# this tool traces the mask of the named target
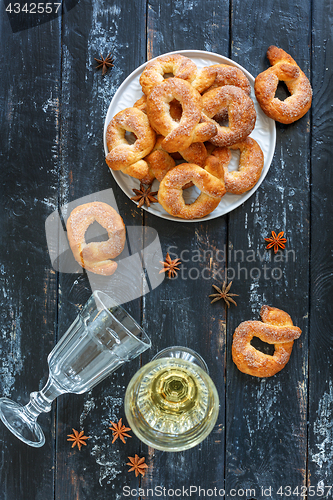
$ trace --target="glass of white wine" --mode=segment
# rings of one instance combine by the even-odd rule
[[[175,452],[192,448],[204,440],[213,429],[217,419],[219,410],[219,400],[216,388],[208,373],[207,365],[200,355],[189,348],[177,346],[173,346],[165,349],[157,354],[153,360],[141,368],[130,381],[125,394],[125,412],[129,425],[140,440],[153,448],[164,451]]]
[[[44,434],[36,419],[41,412],[50,412],[52,401],[61,394],[68,393],[80,394],[88,391],[125,363],[135,358],[151,346],[150,340],[146,334],[130,315],[108,295],[100,291],[95,291],[91,296],[67,331],[56,345],[48,356],[49,376],[45,386],[40,392],[31,392],[29,403],[25,406],[6,398],[0,398],[0,419],[13,434],[25,443],[33,447],[41,447],[45,441]]]

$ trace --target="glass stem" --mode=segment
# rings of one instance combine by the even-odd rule
[[[51,410],[51,406],[54,399],[55,399],[60,395],[66,393],[55,381],[50,375],[44,387],[41,391],[37,392],[32,392],[30,395],[30,400],[28,404],[23,409],[26,416],[31,420],[36,420],[39,414],[43,412],[47,413]]]

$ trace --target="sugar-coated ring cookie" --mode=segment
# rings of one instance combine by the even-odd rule
[[[154,149],[145,159],[149,166],[150,171],[152,180],[156,179],[160,182],[164,177],[168,171],[175,167],[176,163],[174,159],[167,152],[162,149]],[[150,182],[145,182],[148,184]]]
[[[159,181],[161,181],[167,172],[174,167],[175,167],[176,163],[174,159],[162,148],[163,136],[158,136],[154,147],[151,153],[145,157],[145,161],[147,161],[149,167],[150,173],[152,180],[156,178]]]
[[[257,183],[261,175],[264,164],[264,155],[258,143],[249,136],[245,140],[230,146],[227,148],[216,148],[212,154],[220,159],[223,155],[224,169],[224,178],[226,190],[227,192],[238,195],[246,192],[253,188]],[[225,159],[229,152],[230,158],[231,160],[230,150],[240,150],[239,166],[236,171],[229,171],[228,166],[229,160],[226,164]]]
[[[254,88],[256,97],[259,104],[267,116],[275,120],[288,125],[304,116],[311,106],[312,98],[312,89],[309,80],[291,56],[282,49],[275,46],[270,46],[267,52],[267,57],[272,66],[265,71],[256,76]],[[282,101],[275,96],[276,91],[279,81],[284,81],[291,95]]]
[[[144,95],[136,101],[132,106],[146,113],[146,102],[147,100],[145,95]]]
[[[174,100],[169,103],[170,110],[170,114],[173,120],[174,120],[179,122],[181,118],[182,114],[182,107],[180,103],[176,100]],[[147,97],[144,95],[134,103],[133,107],[135,107],[146,113],[147,103]]]
[[[250,96],[251,88],[250,83],[242,70],[234,66],[223,64],[217,64],[215,65],[205,67],[198,71],[195,80],[190,84],[201,93],[208,91],[221,86],[230,85],[238,87],[245,91]]]
[[[172,54],[159,57],[149,62],[146,66],[140,78],[140,83],[144,94],[148,95],[153,88],[159,83],[163,82],[165,74],[173,74],[174,77],[191,82],[195,77],[197,72],[197,68],[194,62],[190,59],[179,54]]]
[[[83,268],[94,273],[104,275],[111,275],[117,270],[117,263],[111,259],[115,258],[123,251],[125,243],[125,226],[121,216],[112,207],[105,203],[101,202],[91,202],[77,207],[72,211],[67,221],[67,234],[70,246],[75,259]],[[88,228],[96,220],[100,225],[106,229],[109,237],[107,241],[102,241],[86,243],[85,234]]]
[[[221,87],[215,88],[207,92],[202,96],[203,106],[203,113],[206,119],[213,123],[217,126],[217,134],[209,140],[213,145],[221,147],[230,145],[241,142],[251,133],[254,128],[256,119],[256,113],[253,101],[243,90],[237,87],[225,85]],[[222,126],[212,118],[226,108],[228,111],[228,126]]]
[[[207,151],[203,142],[197,142],[193,143],[187,148],[183,150],[179,150],[179,153],[183,159],[189,163],[193,163],[198,165],[202,167],[204,167],[205,162],[207,157]]]
[[[215,135],[217,129],[215,124],[211,123],[199,123],[202,117],[202,102],[201,95],[187,81],[177,78],[170,78],[165,80],[152,89],[147,98],[147,114],[150,123],[154,130],[165,137],[162,143],[163,149],[171,153],[186,149],[193,143],[198,142],[203,142]],[[182,109],[182,114],[179,123],[171,117],[169,103],[175,99],[180,102]]]
[[[148,156],[144,157],[148,164],[150,173],[150,179],[147,178],[146,183],[150,184],[155,177],[159,182],[163,179],[166,173],[170,170],[175,167],[176,163],[174,158],[162,148],[163,136],[158,136],[153,151]],[[203,143],[194,143],[186,149],[178,152],[179,158],[203,167],[207,157],[207,151]],[[182,187],[185,189],[192,186],[194,184],[190,183]]]
[[[294,326],[289,314],[279,309],[265,305],[261,309],[260,313],[262,321],[246,321],[240,324],[236,329],[233,336],[232,351],[232,356],[233,360],[240,371],[247,374],[258,377],[271,377],[284,368],[288,361],[292,350],[294,340],[300,337],[301,333],[300,328]],[[252,337],[257,337],[266,343],[273,344],[275,350],[272,356],[261,352],[251,345]]]
[[[154,147],[156,138],[156,134],[150,125],[146,113],[135,107],[131,107],[123,110],[116,114],[110,122],[107,128],[106,137],[107,145],[109,152],[106,158],[106,162],[111,170],[120,170],[124,173],[141,180],[149,174],[149,168],[147,164],[143,159]],[[134,144],[129,144],[125,136],[126,132],[132,132],[136,137]]]
[[[216,65],[208,66],[198,70],[195,80],[191,83],[193,87],[197,89],[201,94],[215,88],[227,85],[235,86],[240,88],[250,96],[251,90],[250,82],[249,81],[241,69],[230,65],[222,64],[218,64]],[[228,112],[227,108],[222,109],[213,117],[215,121],[220,122],[227,121],[228,117]]]
[[[225,188],[223,178],[223,168],[221,168],[217,159],[209,156],[204,169],[194,164],[185,163],[176,166],[165,175],[160,184],[158,195],[158,201],[167,212],[174,216],[186,219],[194,219],[203,217],[209,214],[217,207],[225,193]],[[183,187],[191,181],[201,192],[197,199],[191,204],[185,204],[183,196]]]
[[[164,137],[162,136],[157,136],[155,146],[149,155],[145,159],[147,162],[150,170],[150,174],[143,182],[147,184],[151,183],[154,178],[161,181],[167,171],[176,165],[173,159],[183,159],[186,161],[203,167],[207,156],[207,151],[203,142],[197,142],[193,143],[186,149],[178,151],[172,156],[163,149],[162,144]],[[182,107],[179,101],[174,100],[169,103],[170,109],[170,115],[173,120],[179,122],[182,115]],[[145,95],[135,102],[133,106],[146,113],[147,103],[147,98]]]

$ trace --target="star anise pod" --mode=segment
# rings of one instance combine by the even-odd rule
[[[140,208],[145,204],[148,208],[151,205],[149,204],[158,202],[158,201],[155,197],[156,193],[157,195],[157,191],[155,192],[151,192],[151,186],[145,187],[141,182],[140,185],[140,190],[134,188],[132,189],[136,196],[131,197],[131,200],[137,201],[138,202],[137,207]]]
[[[160,263],[165,267],[158,273],[168,272],[168,276],[169,278],[178,276],[177,275],[177,271],[179,271],[179,267],[178,267],[181,263],[180,259],[176,259],[172,260],[168,252],[165,259],[165,261],[160,261]]]
[[[283,231],[278,234],[278,236],[273,230],[272,232],[272,236],[268,238],[265,238],[265,241],[269,242],[267,246],[266,245],[266,249],[274,248],[274,253],[278,253],[277,252],[279,248],[284,249],[285,249],[285,244],[287,241],[287,239],[283,237],[284,233]]]
[[[77,430],[73,429],[72,429],[74,434],[66,435],[70,438],[66,440],[69,441],[73,441],[72,448],[73,448],[77,445],[80,452],[82,445],[86,445],[85,446],[88,444],[84,441],[86,440],[90,438],[91,437],[84,436],[84,431],[81,431],[80,434]]]
[[[111,421],[110,422],[113,426],[108,428],[112,430],[113,436],[112,445],[115,441],[119,437],[122,442],[126,444],[124,437],[133,437],[126,433],[126,431],[130,431],[132,429],[122,424],[122,418],[117,422],[119,423],[115,423]]]
[[[113,61],[114,63],[114,58],[112,55],[110,58],[111,53],[111,51],[104,60],[104,58],[101,53],[101,56],[100,54],[101,59],[94,58],[95,60],[98,64],[96,67],[96,69],[100,69],[102,66],[102,75],[104,76],[109,68],[115,67],[114,66]]]
[[[210,302],[213,303],[222,299],[226,302],[226,303],[229,309],[230,303],[232,303],[237,306],[237,304],[233,298],[231,297],[238,296],[237,294],[230,293],[229,291],[231,287],[232,283],[232,280],[227,286],[227,284],[226,280],[223,284],[221,289],[215,285],[213,283],[212,287],[216,290],[217,293],[209,295],[210,298],[214,299]]]
[[[132,467],[127,471],[130,472],[134,470],[136,478],[140,473],[143,477],[144,476],[146,471],[144,470],[148,468],[148,466],[145,462],[145,457],[140,458],[136,453],[134,457],[129,457],[127,458],[131,461],[126,464]]]

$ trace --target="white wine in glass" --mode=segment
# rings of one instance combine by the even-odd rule
[[[181,451],[195,446],[205,439],[212,430],[216,422],[219,409],[219,400],[216,388],[208,373],[207,365],[197,353],[185,347],[171,347],[162,351],[149,363],[140,369],[131,380],[125,394],[125,413],[132,430],[143,442],[156,449],[167,451]]]

